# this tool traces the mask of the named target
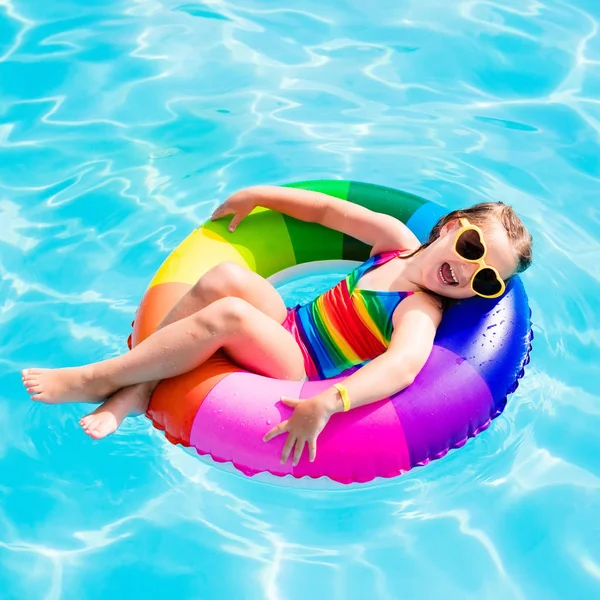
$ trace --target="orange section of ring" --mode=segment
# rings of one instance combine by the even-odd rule
[[[163,283],[148,289],[144,295],[136,314],[132,336],[132,345],[135,346],[151,335],[156,329],[175,304],[191,289],[191,285],[183,283]]]
[[[224,356],[220,351],[207,361],[195,369],[180,376],[161,382],[154,392],[146,415],[150,418],[156,428],[165,431],[165,435],[170,442],[190,446],[189,441],[192,425],[199,409],[205,398],[219,381],[231,373],[241,370]]]
[[[194,419],[203,400],[216,384],[228,374],[241,370],[231,362],[221,353],[217,353],[201,366],[183,375],[162,382],[155,390],[146,414],[157,428],[165,431],[167,439],[173,443],[180,443],[189,447],[189,436]],[[184,283],[163,283],[147,289],[136,315],[132,337],[133,346],[137,345],[154,332],[171,309],[192,286]]]

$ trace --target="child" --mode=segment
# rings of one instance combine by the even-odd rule
[[[22,374],[24,384],[34,400],[51,404],[109,399],[79,423],[90,436],[98,440],[115,431],[130,412],[144,412],[157,382],[192,370],[220,349],[243,368],[278,379],[330,378],[357,364],[367,363],[340,384],[306,400],[281,399],[294,410],[291,416],[265,434],[264,441],[287,432],[281,462],[287,461],[293,450],[293,462],[296,466],[306,444],[311,462],[317,453],[316,440],[333,413],[380,400],[408,387],[428,359],[444,308],[451,302],[477,295],[490,298],[503,294],[506,280],[531,265],[531,236],[511,208],[501,203],[484,203],[445,215],[435,226],[423,246],[406,226],[394,218],[324,194],[298,189],[260,186],[236,193],[213,212],[213,220],[233,214],[229,228],[232,232],[256,206],[270,208],[304,221],[316,222],[356,238],[373,247],[370,258],[329,291],[305,305],[288,310],[273,285],[255,273],[235,263],[222,263],[205,274],[171,311],[155,333],[131,351],[119,357],[81,367],[60,369],[25,369]]]

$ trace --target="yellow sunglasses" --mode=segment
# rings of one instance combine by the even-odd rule
[[[503,294],[505,290],[505,284],[496,269],[486,264],[484,259],[487,253],[487,248],[480,228],[470,223],[467,218],[460,218],[459,221],[461,226],[456,235],[454,247],[455,253],[462,259],[471,263],[476,263],[479,267],[472,277],[470,283],[472,291],[477,295],[486,298],[496,298]]]

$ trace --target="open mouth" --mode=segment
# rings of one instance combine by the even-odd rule
[[[458,280],[450,264],[446,262],[441,265],[438,273],[441,281],[445,285],[458,285]]]

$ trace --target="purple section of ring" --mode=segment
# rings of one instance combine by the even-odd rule
[[[461,446],[480,429],[487,426],[494,412],[494,402],[487,385],[480,375],[467,361],[445,348],[434,346],[428,361],[411,386],[391,399],[402,425],[410,455],[411,466],[426,463],[445,454],[449,448]]]
[[[519,277],[514,277],[508,284],[506,292],[501,298],[493,299],[471,298],[452,307],[445,313],[436,336],[435,344],[455,353],[469,362],[472,366],[485,380],[492,394],[495,404],[495,414],[502,412],[506,402],[506,395],[515,390],[515,383],[522,374],[523,367],[527,360],[530,343],[530,312],[524,287]]]

